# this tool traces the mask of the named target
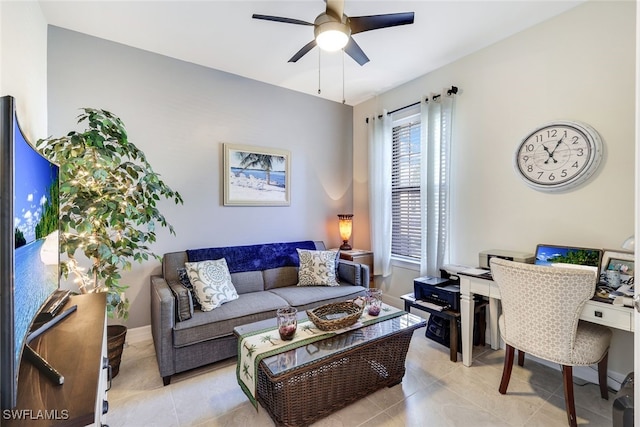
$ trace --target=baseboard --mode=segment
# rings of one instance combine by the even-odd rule
[[[599,384],[597,368],[594,366],[574,366],[573,371],[574,383],[582,385],[580,382],[576,381],[578,378],[583,381],[595,384]],[[609,388],[616,391],[620,391],[621,385],[627,374],[621,374],[614,371],[608,370],[607,375],[607,384]],[[525,356],[539,363],[558,371],[562,370],[561,369],[559,364],[540,359],[530,355]]]
[[[126,341],[128,343],[135,343],[153,339],[152,338],[151,329],[150,325],[134,328],[129,328],[127,332]]]

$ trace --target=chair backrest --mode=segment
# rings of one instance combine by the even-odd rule
[[[506,343],[518,349],[535,356],[562,364],[569,364],[572,359],[572,354],[580,314],[585,304],[594,294],[596,286],[596,272],[591,270],[570,268],[540,266],[515,262],[492,258],[490,262],[493,279],[499,287],[501,298],[503,315],[500,321],[500,333]]]

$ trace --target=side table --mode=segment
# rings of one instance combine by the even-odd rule
[[[450,360],[457,363],[458,346],[459,342],[459,335],[458,320],[461,315],[459,311],[447,310],[438,310],[427,306],[416,300],[413,293],[409,293],[401,296],[401,298],[404,302],[404,310],[410,312],[410,307],[427,312],[432,315],[448,320],[450,325],[449,338]],[[480,315],[477,323],[478,331],[478,341],[483,345],[485,341],[485,335],[486,323],[484,319],[485,307],[488,303],[485,301],[475,303],[475,313]]]
[[[373,283],[373,252],[365,250],[351,249],[353,250],[340,250],[340,258],[346,260],[351,261],[357,263],[364,264],[369,266],[370,278],[370,283]]]

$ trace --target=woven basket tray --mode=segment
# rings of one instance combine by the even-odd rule
[[[354,324],[362,314],[364,308],[364,304],[360,305],[350,301],[326,304],[311,310],[306,311],[309,318],[318,328],[324,331],[330,331],[348,327]]]

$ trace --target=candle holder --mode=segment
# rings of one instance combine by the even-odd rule
[[[277,320],[278,330],[281,340],[285,341],[292,340],[295,335],[297,328],[297,309],[292,307],[288,307],[284,308],[277,309]]]
[[[369,288],[367,292],[367,313],[372,316],[378,316],[381,310],[382,304],[382,290],[378,288]]]

